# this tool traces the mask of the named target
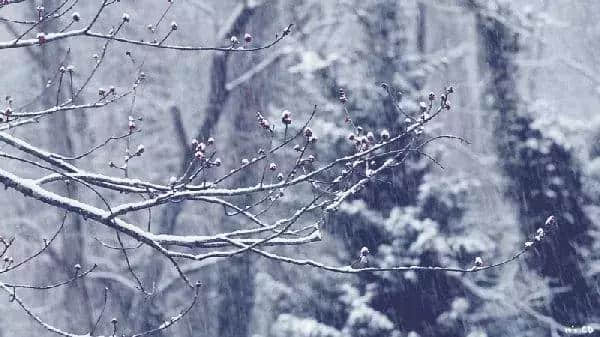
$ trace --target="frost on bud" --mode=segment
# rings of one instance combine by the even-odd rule
[[[374,142],[375,140],[375,138],[373,132],[369,131],[366,136],[367,140],[370,142]]]
[[[368,248],[366,247],[362,247],[360,251],[360,256],[366,256],[370,254],[370,252]]]
[[[302,149],[300,145],[299,144],[295,144],[293,148],[294,150],[299,152],[303,150]]]
[[[176,22],[174,20],[171,24],[171,31],[172,29],[174,31],[178,29],[178,26]]]
[[[244,165],[244,166],[249,164],[249,160],[245,158],[241,160],[241,164]]]
[[[428,107],[426,103],[421,101],[419,104],[420,110],[420,112],[424,112],[427,111]]]
[[[98,91],[99,96],[105,96],[106,94],[106,90],[103,88],[99,88]]]
[[[231,36],[230,41],[233,45],[235,45],[239,43],[238,38],[235,36]]]
[[[535,240],[537,241],[541,241],[543,238],[545,234],[543,228],[538,228],[534,237]]]
[[[74,269],[77,273],[82,268],[80,264],[75,264],[74,267]]]
[[[313,132],[312,129],[307,127],[306,129],[305,127],[304,133],[305,137],[309,138],[313,136]]]
[[[389,131],[386,129],[385,129],[381,131],[380,135],[383,140],[388,140],[390,137]]]
[[[264,118],[260,118],[259,121],[259,125],[263,128],[268,130],[269,128],[270,130],[270,124],[268,120]]]
[[[291,113],[289,110],[285,110],[282,112],[282,116],[281,119],[282,123],[287,125],[291,124],[292,120],[291,119]]]
[[[340,102],[343,104],[347,102],[347,100],[348,100],[344,90],[342,89],[344,88],[339,88],[339,92],[338,90],[339,95],[338,97]]]
[[[214,165],[218,167],[221,166],[222,162],[220,158],[216,158],[214,162],[213,163]]]
[[[277,178],[280,182],[281,181],[284,179],[284,175],[282,173],[278,173]]]
[[[207,144],[209,145],[213,145],[215,141],[213,137],[209,137],[207,140]]]
[[[357,138],[356,137],[354,133],[350,133],[347,137],[347,138],[349,141],[353,141]]]
[[[548,217],[545,222],[545,226],[552,226],[556,225],[556,218],[552,215]]]
[[[528,242],[524,242],[526,243],[524,244],[526,248],[528,248],[532,246],[533,246],[533,242],[529,241],[526,241]]]
[[[412,122],[412,120],[411,119],[407,117],[408,118],[405,118],[404,122],[408,124]]]
[[[130,132],[131,132],[136,129],[136,124],[133,117],[131,116],[129,116],[128,121],[128,127]]]
[[[204,152],[200,151],[196,151],[194,155],[197,159],[203,159],[204,157]]]
[[[363,132],[363,128],[360,126],[357,127],[357,132],[359,135]]]
[[[430,92],[428,96],[428,98],[431,102],[432,101],[435,99],[435,94],[432,92]]]
[[[72,15],[72,20],[76,22],[80,21],[80,14],[78,12],[74,12]]]
[[[312,163],[313,162],[315,161],[315,157],[314,155],[310,155],[307,157],[307,161]]]
[[[251,42],[253,38],[251,34],[247,33],[246,32],[244,36],[244,40],[246,43],[250,43]]]
[[[478,257],[475,258],[475,265],[476,267],[480,267],[483,266],[483,262],[482,258],[478,256]]]
[[[192,139],[191,144],[193,148],[197,148],[196,147],[198,144],[198,140],[196,139]]]
[[[66,68],[64,66],[60,66],[59,71],[59,72],[64,73],[66,72]]]
[[[126,23],[130,21],[130,15],[127,13],[123,13],[122,17],[122,21]]]
[[[169,179],[169,185],[173,185],[177,182],[177,178],[175,176],[171,176]]]
[[[270,163],[269,166],[269,170],[274,171],[277,169],[277,165],[274,163]]]

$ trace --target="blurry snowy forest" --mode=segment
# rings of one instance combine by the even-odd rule
[[[295,337],[560,336],[600,332],[600,121],[595,106],[600,100],[600,2],[592,0],[328,0],[153,0],[0,0],[0,186],[0,312],[0,336],[146,336]]]

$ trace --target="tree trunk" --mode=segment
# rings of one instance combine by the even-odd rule
[[[579,247],[588,246],[591,240],[588,233],[591,223],[581,207],[583,196],[580,180],[580,170],[566,149],[531,126],[533,120],[520,111],[523,107],[520,101],[517,83],[518,70],[514,60],[518,51],[518,36],[498,20],[477,14],[477,29],[482,63],[481,74],[489,78],[483,93],[484,101],[492,102],[486,109],[496,114],[494,136],[497,141],[497,149],[502,168],[509,179],[508,195],[519,204],[520,233],[530,238],[537,228],[542,226],[549,215],[555,215],[558,220],[558,229],[527,259],[528,265],[542,275],[557,280],[550,283],[554,287],[564,287],[568,290],[553,294],[550,305],[550,314],[558,321],[566,325],[586,323],[586,313],[594,312],[593,308],[597,306],[597,292],[588,285],[581,270],[582,260],[578,252]]]

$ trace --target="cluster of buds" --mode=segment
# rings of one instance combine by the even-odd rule
[[[260,127],[266,130],[272,131],[270,122],[265,118],[264,118],[260,112],[258,112],[256,113],[258,122]]]
[[[214,138],[210,137],[207,141],[207,143],[201,142],[200,143],[197,139],[193,139],[191,145],[193,149],[194,153],[194,157],[201,160],[205,158],[206,156],[206,152],[207,146],[215,145],[214,144]],[[219,164],[213,163],[217,166],[221,165],[220,164],[220,160],[219,159]]]
[[[288,110],[284,110],[282,113],[281,122],[287,126],[287,125],[291,124],[292,121],[291,116],[291,112]]]
[[[114,86],[110,86],[108,90],[108,91],[104,88],[99,88],[98,91],[99,96],[103,98],[110,94],[114,95],[116,93],[116,89]],[[65,67],[60,67],[63,68]]]
[[[525,247],[528,248],[532,247],[536,242],[541,242],[542,240],[545,236],[547,231],[552,231],[556,225],[557,223],[556,218],[552,215],[546,219],[546,220],[543,227],[538,228],[534,236],[534,241],[529,241],[525,242]],[[545,232],[544,227],[546,230]]]
[[[356,127],[356,133],[350,133],[346,138],[352,143],[360,150],[365,150],[372,145],[376,143],[376,139],[374,133],[370,131],[365,133],[362,127]],[[388,130],[381,130],[381,139],[388,140],[390,136]]]
[[[343,88],[339,88],[339,93],[338,98],[341,103],[344,104],[347,102],[347,97]]]

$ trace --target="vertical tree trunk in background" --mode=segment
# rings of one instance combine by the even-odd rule
[[[218,307],[215,311],[218,316],[215,323],[219,336],[226,337],[246,337],[249,333],[254,288],[253,275],[250,271],[250,261],[248,255],[228,260],[218,266],[219,298]],[[211,136],[215,136],[215,129],[220,120],[229,101],[230,93],[226,88],[229,71],[229,60],[232,54],[228,53],[214,52],[212,56],[212,60],[209,75],[209,87],[208,102],[203,114],[204,120],[194,137],[202,142]],[[232,35],[243,36],[246,27],[256,11],[260,7],[240,4],[234,8],[224,26],[220,30],[215,40],[220,44]],[[183,153],[181,161],[180,175],[186,170],[193,155],[194,151],[189,145],[191,141],[186,135],[178,108],[174,107],[171,112],[175,122]],[[163,209],[159,217],[159,233],[174,233],[178,216],[184,210],[185,203],[173,203]],[[163,320],[164,312],[156,305],[146,305],[142,330],[147,330],[153,328]],[[165,268],[163,259],[148,257],[149,262],[144,268],[145,274],[150,275],[149,283],[158,281],[163,273]],[[165,335],[160,331],[157,336]],[[222,232],[227,229],[219,228]]]
[[[81,216],[69,215],[65,223],[64,231],[60,234],[62,265],[66,278],[74,276],[74,266],[79,263],[83,268],[87,267],[85,256],[86,236]],[[92,326],[92,309],[86,283],[86,278],[82,278],[64,288],[63,306],[69,311],[65,316],[67,323],[73,331],[84,333],[89,331]],[[73,155],[75,146],[73,136],[70,132],[70,121],[67,113],[58,113],[47,119],[48,127],[48,143],[52,151],[66,155]],[[40,46],[40,56],[38,60],[43,88],[58,68],[60,62],[67,54],[62,42]],[[60,194],[74,199],[78,198],[78,186],[72,182],[67,184],[56,184]],[[45,108],[51,107],[56,104],[57,90],[49,90],[42,96],[40,104]],[[50,20],[39,26],[40,32],[50,32],[59,31],[60,20]],[[47,12],[57,6],[58,2],[49,0],[42,2]],[[63,87],[61,91],[60,102],[64,99],[63,93],[67,92],[66,86],[67,82],[63,80]],[[34,2],[30,12],[37,13]],[[59,83],[54,83],[56,89]]]
[[[532,128],[533,119],[523,114],[517,86],[517,67],[514,60],[518,51],[516,35],[506,26],[495,19],[477,13],[477,25],[482,63],[482,76],[489,78],[484,89],[482,102],[491,102],[487,109],[496,115],[494,134],[501,166],[509,179],[508,195],[518,203],[521,232],[529,237],[541,226],[549,215],[554,214],[558,220],[558,230],[541,245],[527,261],[531,268],[536,270],[542,275],[557,280],[550,282],[552,286],[565,287],[565,291],[554,294],[551,299],[549,314],[561,323],[567,325],[586,324],[586,313],[594,312],[594,308],[597,303],[597,291],[588,285],[581,270],[582,259],[578,253],[578,247],[587,247],[590,241],[588,233],[591,223],[581,207],[583,199],[580,180],[580,172],[570,153],[561,145],[546,137],[537,129]]]
[[[417,50],[420,54],[424,54],[426,50],[426,29],[427,25],[426,16],[426,5],[422,2],[419,1],[417,5],[417,28],[416,33],[417,37],[416,38]]]

